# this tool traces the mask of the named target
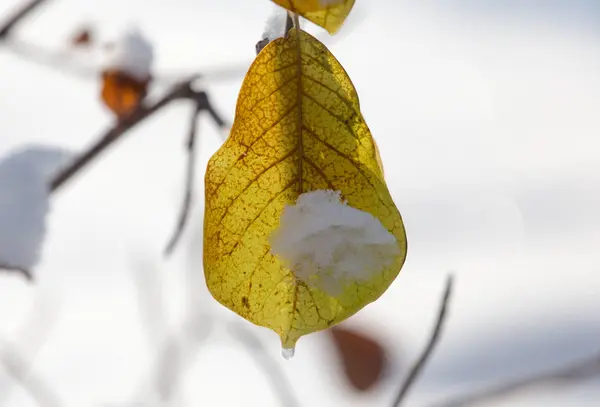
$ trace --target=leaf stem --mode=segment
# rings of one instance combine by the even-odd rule
[[[290,18],[292,21],[293,27],[297,29],[295,30],[300,30],[301,27],[300,26],[299,15],[293,12],[288,12],[289,19],[288,19],[288,23],[289,25],[289,20]],[[287,25],[286,28],[287,30]],[[290,29],[292,28],[291,26]]]
[[[294,28],[294,19],[295,13],[288,11],[287,16],[285,30],[286,35],[288,35],[289,31],[293,28]]]

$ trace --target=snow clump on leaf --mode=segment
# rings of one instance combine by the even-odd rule
[[[317,190],[300,195],[295,205],[287,205],[282,214],[279,227],[272,234],[270,238],[271,252],[282,260],[285,266],[293,272],[295,276],[310,285],[315,286],[333,296],[339,295],[346,284],[354,282],[365,282],[390,267],[400,253],[397,239],[371,214],[352,207],[342,200],[340,191],[324,190]]]

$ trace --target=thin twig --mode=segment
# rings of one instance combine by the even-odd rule
[[[194,91],[191,87],[192,79],[173,87],[169,92],[156,102],[150,105],[141,105],[134,112],[117,123],[115,127],[111,129],[102,136],[90,147],[57,175],[55,176],[50,185],[51,192],[54,192],[81,170],[88,165],[108,147],[123,136],[131,129],[161,109],[165,107],[175,100],[185,99],[192,100],[202,105],[202,109],[208,111],[218,126],[226,126],[226,122],[219,116],[211,105],[206,93],[202,91]]]
[[[198,115],[203,111],[203,106],[197,102],[191,118],[188,139],[186,144],[187,156],[186,181],[185,186],[185,193],[180,213],[176,227],[164,251],[165,256],[170,256],[175,248],[186,226],[190,211],[194,198],[194,191],[193,189],[195,181],[196,159],[197,129]]]
[[[148,384],[157,394],[149,396],[158,396],[162,405],[171,405],[177,389],[185,373],[195,362],[195,355],[199,347],[208,336],[212,328],[212,322],[203,312],[194,312],[189,314],[179,330],[173,331],[164,337],[157,352],[150,374],[139,387],[133,397],[131,404],[137,403],[148,404],[145,399],[149,397]]]
[[[284,407],[299,407],[300,405],[292,390],[292,387],[280,365],[268,354],[262,343],[250,330],[246,329],[238,323],[234,322],[229,327],[234,336],[249,350],[248,354],[253,357],[258,366],[262,369],[266,377],[269,379],[272,390],[278,397],[280,401],[280,405]]]
[[[185,96],[189,91],[189,81],[175,87],[158,101],[149,106],[141,105],[131,114],[119,122],[81,155],[77,159],[55,176],[50,185],[50,191],[54,192],[86,166],[108,147],[123,136],[131,129],[159,110],[172,102]]]
[[[448,276],[444,293],[439,310],[436,323],[426,347],[419,358],[411,369],[407,377],[401,386],[394,402],[391,406],[396,407],[400,406],[403,401],[431,356],[439,340],[446,320],[449,301],[451,297],[453,284],[453,275]]]
[[[557,370],[548,372],[522,379],[516,380],[476,393],[451,400],[434,404],[430,407],[469,407],[509,396],[515,393],[529,388],[538,386],[561,385],[567,385],[576,384],[589,379],[600,376],[600,352],[591,357],[563,367]]]
[[[0,28],[0,40],[4,40],[9,34],[12,29],[28,15],[34,10],[48,0],[32,0],[16,11]]]
[[[16,333],[16,339],[10,343],[3,341],[0,345],[0,362],[13,379],[21,384],[21,386],[30,392],[35,400],[44,407],[60,404],[55,401],[59,399],[53,393],[50,387],[39,378],[32,376],[33,367],[35,358],[46,343],[56,325],[57,317],[57,303],[53,301],[47,301],[43,290],[35,297],[30,316],[26,322]],[[0,406],[6,405],[11,398],[13,387],[0,391]],[[21,356],[25,354],[27,357]]]
[[[33,277],[30,271],[24,268],[0,263],[0,270],[11,272],[15,272],[19,273],[24,276],[27,281],[32,281]]]
[[[16,349],[12,348],[3,351],[0,355],[0,362],[4,367],[6,372],[28,392],[36,403],[41,407],[61,407],[61,403],[60,398],[50,386],[42,380],[37,377],[31,372],[30,363],[20,356]]]
[[[207,102],[204,109],[209,115],[213,120],[218,127],[222,129],[226,129],[226,128],[230,127],[229,123],[219,115],[212,104],[207,101]],[[203,94],[206,96],[206,93]]]
[[[142,326],[145,330],[148,338],[148,341],[151,346],[157,346],[163,341],[167,327],[166,308],[165,304],[164,285],[161,278],[162,274],[154,260],[138,258],[131,268],[136,290],[139,318]]]

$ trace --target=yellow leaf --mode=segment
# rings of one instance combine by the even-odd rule
[[[337,32],[344,22],[354,5],[355,0],[271,0],[275,3],[301,16],[326,29],[329,33],[334,34]]]
[[[405,260],[407,247],[403,222],[386,186],[376,145],[361,114],[356,90],[342,66],[321,42],[301,30],[292,30],[288,37],[274,40],[260,53],[247,74],[238,97],[235,120],[229,138],[210,160],[205,175],[206,193],[204,229],[204,270],[209,291],[222,304],[255,324],[269,328],[280,335],[283,348],[293,348],[298,338],[303,335],[330,327],[352,315],[382,295],[398,274]],[[364,271],[356,267],[363,259],[350,252],[338,259],[358,275],[338,274],[334,268],[311,270],[302,259],[285,256],[294,246],[289,244],[289,219],[307,215],[306,209],[333,208],[332,218],[347,212],[353,221],[359,219],[381,231],[393,242],[374,254],[366,247],[367,260],[373,260]],[[296,225],[299,238],[310,224],[328,223],[328,216],[317,219],[309,217]],[[322,206],[312,207],[306,203],[324,197]],[[333,223],[328,232],[334,234],[345,228]],[[360,231],[347,229],[349,242]],[[309,232],[303,244],[311,244],[313,236]],[[347,204],[342,204],[334,191],[338,191]]]

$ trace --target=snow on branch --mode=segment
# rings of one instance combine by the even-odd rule
[[[30,270],[39,262],[46,231],[46,217],[50,208],[49,199],[50,193],[49,182],[55,174],[71,157],[70,153],[62,149],[46,146],[27,146],[12,152],[0,160],[0,268],[22,272],[27,278],[31,278]]]
[[[154,53],[152,45],[137,29],[130,29],[121,36],[112,46],[109,50],[103,65],[105,70],[113,70],[125,73],[141,81],[147,80],[151,75],[151,70],[154,58]]]

